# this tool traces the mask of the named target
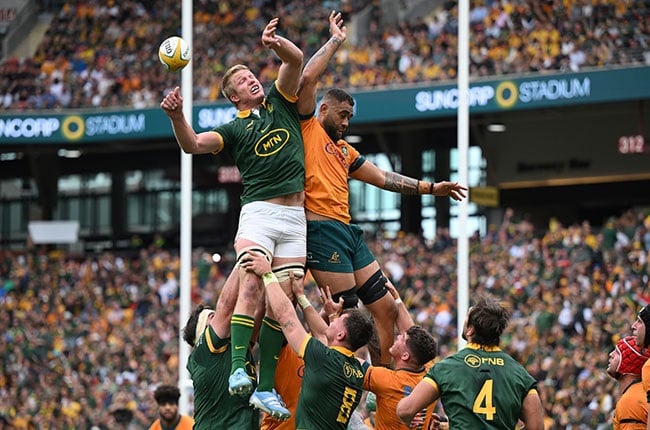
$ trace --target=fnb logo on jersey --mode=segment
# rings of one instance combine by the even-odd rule
[[[254,150],[256,155],[263,157],[269,156],[275,154],[283,148],[289,140],[290,134],[286,129],[274,129],[267,133],[256,142]]]
[[[504,366],[505,364],[503,358],[499,357],[480,357],[474,354],[468,354],[464,359],[465,364],[473,368],[477,368],[483,364],[487,364],[497,366]]]
[[[344,375],[347,378],[352,377],[363,378],[364,376],[362,371],[353,367],[348,363],[344,363],[343,369]]]

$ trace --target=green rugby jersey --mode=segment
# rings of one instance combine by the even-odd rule
[[[351,416],[360,401],[363,390],[363,383],[364,373],[361,365],[352,351],[341,347],[328,347],[319,341],[309,336],[304,347],[303,356],[305,364],[303,379],[296,412],[296,430],[323,430],[346,429]]]
[[[497,347],[484,347],[469,343],[467,347],[435,364],[423,378],[437,387],[443,407],[449,418],[449,428],[456,430],[471,430],[514,429],[521,414],[523,400],[530,390],[536,389],[536,381],[525,369],[509,355]]]
[[[194,430],[211,429],[230,429],[253,430],[259,429],[259,414],[248,403],[248,396],[231,396],[228,391],[228,379],[231,368],[231,345],[229,339],[220,339],[209,325],[188,358],[187,368],[192,378],[194,390]],[[255,375],[255,367],[250,356],[246,369],[249,375]]]
[[[235,119],[213,129],[223,137],[224,148],[230,155],[239,169],[243,184],[242,205],[256,201],[261,201],[298,192],[304,190],[305,170],[304,149],[297,109],[295,105],[296,98],[286,99],[274,83],[257,114],[250,110],[240,111]]]

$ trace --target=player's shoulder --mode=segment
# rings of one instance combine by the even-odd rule
[[[284,90],[278,86],[278,83],[276,79],[271,86],[266,96],[267,100],[275,98],[276,99],[281,99],[288,102],[295,104],[299,98],[295,95],[292,95]]]
[[[395,370],[382,366],[377,366],[367,365],[366,367],[362,366],[365,372],[365,377],[369,379],[374,379],[379,378],[380,380],[384,380],[388,377],[396,375],[400,371]]]

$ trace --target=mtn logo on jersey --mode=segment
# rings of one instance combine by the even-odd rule
[[[338,252],[333,252],[333,253],[328,261],[330,263],[341,263],[340,258],[340,254],[339,256]]]
[[[482,358],[474,354],[469,354],[463,359],[466,365],[472,368],[477,368],[484,364],[499,366],[505,366],[505,361],[500,357],[484,357]]]
[[[254,149],[256,156],[265,157],[273,155],[281,150],[287,143],[289,141],[290,135],[289,131],[285,129],[275,129],[262,136],[256,143]]]

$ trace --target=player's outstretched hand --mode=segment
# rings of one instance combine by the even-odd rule
[[[347,28],[343,24],[343,20],[342,16],[340,12],[332,11],[329,16],[329,22],[330,26],[329,28],[331,36],[338,39],[339,43],[343,43],[346,39]]]
[[[339,315],[343,309],[344,300],[341,296],[338,301],[339,302],[334,302],[331,292],[330,287],[326,286],[323,290],[323,288],[320,289],[321,299],[323,303],[323,309],[328,316],[334,314]]]
[[[280,40],[276,35],[276,30],[279,22],[279,18],[275,18],[271,19],[264,29],[262,33],[261,39],[263,46],[270,48],[275,46],[279,46]]]
[[[456,182],[443,181],[441,182],[435,182],[432,188],[432,194],[436,196],[445,196],[453,198],[455,200],[459,201],[465,198],[468,188]]]

